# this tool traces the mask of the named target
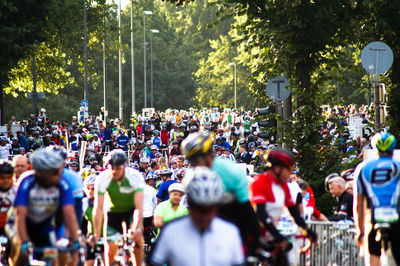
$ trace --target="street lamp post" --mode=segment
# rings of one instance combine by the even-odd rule
[[[119,41],[119,118],[122,122],[123,120],[123,98],[122,77],[122,47],[121,28],[121,0],[119,0],[118,11],[118,21]]]
[[[236,110],[237,106],[237,84],[236,86],[237,82],[236,75],[237,74],[236,67],[236,63],[232,62],[230,63],[229,64],[229,65],[234,67],[234,107]]]
[[[154,102],[153,85],[153,34],[158,34],[159,32],[160,31],[156,29],[152,29],[150,30],[152,34],[151,35],[151,107],[154,108]]]
[[[133,21],[133,0],[131,0],[131,12],[130,16],[131,22],[131,72],[132,94],[132,117],[135,113],[136,108],[135,97],[135,79],[134,72],[135,74],[134,63],[134,40]]]
[[[86,0],[83,0],[83,8],[84,30],[84,99],[88,100],[88,70],[87,61],[88,63],[87,46],[88,41],[87,38],[87,23],[86,4]]]
[[[144,40],[144,77],[144,108],[147,108],[147,85],[146,68],[146,25],[145,23],[146,19],[146,15],[150,15],[154,14],[150,11],[144,11],[143,22]]]

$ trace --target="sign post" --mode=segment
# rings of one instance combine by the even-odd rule
[[[376,42],[372,42],[364,47],[361,53],[361,59],[362,65],[366,71],[372,74],[375,74],[374,91],[374,98],[375,120],[375,131],[378,132],[381,127],[381,122],[380,115],[381,109],[379,97],[379,75],[384,73],[392,66],[393,60],[393,53],[390,47],[386,44],[382,42],[378,41]]]
[[[282,117],[285,112],[284,108],[283,103],[291,94],[291,89],[287,87],[289,86],[289,82],[287,78],[283,76],[277,76],[269,81],[267,84],[266,89],[267,94],[275,103],[276,101],[277,107],[278,115]],[[278,138],[282,138],[283,136],[282,124],[278,120],[277,127],[277,134]]]

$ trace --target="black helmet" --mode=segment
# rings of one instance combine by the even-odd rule
[[[13,174],[14,170],[14,167],[8,162],[4,160],[0,160],[0,175],[7,174]]]
[[[108,154],[105,161],[106,163],[106,165],[117,166],[123,165],[128,162],[127,156],[123,150],[121,149],[115,149]]]

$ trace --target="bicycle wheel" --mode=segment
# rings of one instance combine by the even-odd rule
[[[100,258],[95,258],[94,261],[94,266],[104,266],[105,265],[103,260],[100,256]]]

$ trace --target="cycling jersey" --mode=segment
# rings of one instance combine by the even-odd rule
[[[14,204],[16,207],[20,206],[24,206],[28,208],[27,218],[27,222],[36,225],[33,229],[39,231],[42,233],[53,231],[53,225],[52,220],[58,208],[68,205],[73,205],[74,201],[71,189],[67,181],[63,176],[62,176],[58,185],[47,188],[40,186],[36,181],[35,176],[33,171],[28,171],[21,180],[19,185]]]
[[[161,147],[161,141],[160,137],[155,136],[154,138],[153,136],[152,143],[157,146],[158,149],[162,148]]]
[[[186,215],[188,215],[188,211],[186,207],[182,205],[179,205],[177,209],[175,210],[172,209],[172,204],[169,200],[165,200],[167,201],[162,202],[156,207],[154,212],[154,216],[159,216],[163,217],[163,222],[164,224],[170,221]]]
[[[154,210],[157,205],[157,203],[156,190],[152,187],[148,185],[145,185],[144,189],[143,208],[143,216],[144,218],[151,217],[153,216]]]
[[[380,157],[379,159],[360,164],[355,171],[357,193],[367,196],[372,204],[375,208],[382,207],[396,207],[397,205],[400,193],[400,162],[388,157]]]
[[[117,144],[125,151],[127,151],[128,150],[129,138],[125,135],[121,136],[118,136],[117,140]]]
[[[178,181],[172,180],[167,180],[160,185],[159,190],[157,194],[157,197],[161,199],[161,201],[165,201],[169,199],[169,196],[168,189],[170,185],[177,182]]]
[[[63,171],[63,176],[67,181],[70,187],[73,194],[73,197],[78,199],[82,199],[84,195],[83,190],[83,186],[82,177],[81,177],[76,173],[73,171],[69,169],[65,168]]]
[[[264,204],[267,212],[272,220],[276,223],[281,215],[284,206],[289,207],[294,206],[294,203],[291,197],[290,191],[287,183],[279,183],[273,174],[269,172],[264,173],[259,175],[254,178],[254,181],[251,187],[254,201],[257,204]]]
[[[125,175],[122,181],[115,181],[112,177],[110,168],[104,171],[96,178],[95,185],[96,190],[97,194],[101,195],[105,195],[107,193],[108,198],[110,202],[110,212],[126,212],[131,210],[135,208],[134,203],[134,194],[137,192],[143,191],[144,186],[144,182],[143,177],[138,171],[131,168],[125,167]]]
[[[3,146],[0,145],[0,159],[7,160],[8,160],[9,152],[9,147],[7,145]]]
[[[150,265],[165,265],[166,263],[173,266],[184,265],[201,266],[208,265],[206,266],[244,265],[244,258],[238,229],[233,225],[219,218],[214,218],[211,223],[208,229],[201,231],[195,226],[190,217],[187,216],[180,219],[176,219],[164,227],[156,243],[149,261]]]
[[[7,220],[7,213],[9,210],[13,205],[16,194],[16,187],[12,186],[9,190],[5,191],[0,191],[0,230],[4,230]]]
[[[249,195],[247,181],[246,176],[246,172],[236,164],[232,161],[215,156],[214,159],[213,164],[211,169],[217,173],[221,178],[223,182],[225,187],[225,191],[229,193],[234,195],[235,199],[240,203],[243,203],[249,201]]]

